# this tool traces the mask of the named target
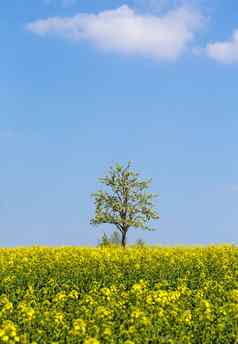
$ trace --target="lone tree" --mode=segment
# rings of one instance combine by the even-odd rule
[[[159,195],[151,193],[147,190],[151,184],[151,179],[145,180],[139,180],[139,173],[138,173],[131,170],[131,162],[128,162],[126,168],[119,164],[118,164],[113,168],[111,167],[108,174],[104,177],[98,180],[109,188],[108,192],[101,190],[93,194],[96,211],[95,216],[91,221],[91,224],[97,225],[102,224],[114,224],[121,234],[121,245],[125,248],[128,230],[132,227],[151,231],[154,229],[146,225],[151,220],[161,218],[154,208],[153,199]]]

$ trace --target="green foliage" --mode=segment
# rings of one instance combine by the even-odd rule
[[[125,246],[127,233],[130,227],[139,228],[146,230],[154,230],[148,224],[150,220],[155,220],[160,218],[159,214],[154,208],[153,199],[159,195],[147,191],[151,183],[151,179],[145,180],[140,180],[138,173],[131,170],[131,164],[129,161],[126,167],[118,164],[113,168],[111,167],[108,174],[104,177],[99,179],[101,183],[105,185],[110,190],[108,191],[101,190],[93,194],[96,209],[95,216],[91,221],[92,224],[97,225],[105,223],[114,225],[121,232],[122,238],[122,245]]]
[[[110,246],[111,242],[110,244],[110,239],[106,233],[103,233],[103,234],[99,242],[99,246]]]
[[[146,245],[146,243],[143,239],[139,238],[138,240],[137,238],[135,245],[139,247],[145,247]]]
[[[113,232],[110,237],[110,239],[109,239],[111,244],[114,245],[120,245],[121,243],[121,237],[118,231],[113,231]]]
[[[110,237],[105,233],[102,236],[99,243],[99,246],[104,246],[117,245],[121,245],[121,239],[120,235],[118,231],[113,231],[113,232]]]

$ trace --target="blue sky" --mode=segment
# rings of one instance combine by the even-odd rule
[[[0,206],[1,246],[30,245],[94,245],[104,230],[111,231],[106,227],[94,228],[88,224],[93,212],[93,202],[90,195],[100,187],[96,178],[103,176],[111,165],[117,162],[125,163],[131,159],[134,167],[144,177],[153,177],[152,190],[161,192],[157,207],[162,218],[156,225],[157,231],[149,234],[133,229],[129,235],[130,243],[140,237],[153,244],[201,244],[226,242],[238,243],[238,166],[237,153],[238,143],[237,90],[238,58],[238,20],[237,15],[238,5],[230,1],[165,1],[141,0],[124,2],[81,0],[63,2],[59,0],[19,1],[1,1],[0,10],[0,31],[1,43],[0,66],[0,136],[1,158],[0,179],[1,187]]]

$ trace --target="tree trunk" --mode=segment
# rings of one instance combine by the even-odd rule
[[[126,236],[127,232],[125,231],[123,231],[122,234],[122,239],[121,244],[124,249],[126,245]]]

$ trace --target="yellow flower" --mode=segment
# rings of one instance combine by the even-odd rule
[[[136,326],[130,326],[128,329],[128,334],[133,335],[135,335],[137,331],[135,327]]]
[[[149,327],[147,326],[151,325],[151,320],[146,316],[142,316],[140,319],[140,324],[144,326],[145,327]]]
[[[104,287],[104,288],[101,289],[101,293],[105,296],[107,296],[107,297],[111,295],[111,292],[109,288]]]
[[[100,344],[100,342],[95,338],[89,338],[85,340],[84,343],[85,344]]]
[[[144,314],[139,308],[135,308],[131,313],[131,317],[135,319],[137,319]]]
[[[139,283],[135,283],[132,287],[132,292],[134,292],[136,294],[142,294],[145,289],[146,289],[147,285],[147,283],[145,281],[141,280],[140,279]]]
[[[209,302],[210,301],[205,300],[201,300],[200,305],[200,314],[199,316],[200,320],[212,320],[213,317],[212,312],[211,306]]]
[[[112,311],[108,308],[101,306],[99,306],[96,310],[95,315],[99,318],[110,318],[112,314]]]
[[[69,293],[68,297],[69,295],[69,298],[76,299],[78,299],[79,294],[77,290],[73,290]]]
[[[7,342],[8,340],[12,340],[12,339],[16,338],[17,334],[17,329],[14,323],[8,320],[4,321],[0,329],[0,337],[2,341]]]
[[[70,332],[70,334],[72,334],[74,336],[80,335],[84,335],[86,332],[86,324],[84,320],[82,319],[75,319],[73,322],[73,328]]]
[[[8,342],[9,340],[9,336],[5,335],[2,337],[2,341],[4,342]]]
[[[53,300],[55,302],[59,302],[63,301],[67,298],[67,294],[66,296],[65,292],[62,291],[62,292],[57,293]]]
[[[185,323],[190,323],[192,320],[192,314],[190,310],[188,310],[184,312],[182,316],[182,321]]]
[[[35,314],[35,312],[33,308],[29,307],[26,311],[26,315],[29,321],[30,321],[34,318]]]
[[[56,315],[55,313],[55,318],[54,318],[56,323],[58,324],[62,324],[64,320],[64,314],[60,312],[59,311]]]
[[[230,294],[230,298],[233,302],[237,302],[238,304],[238,290],[236,289],[235,289],[231,291]]]
[[[7,304],[6,302],[3,308],[3,310],[8,311],[12,311],[13,307],[12,303],[11,302],[7,302]]]
[[[2,309],[4,313],[7,312],[11,312],[13,309],[13,304],[11,303],[6,295],[2,295],[0,298],[0,303],[3,307]]]
[[[112,332],[111,328],[108,327],[104,329],[103,334],[104,336],[108,336],[111,337],[112,333]]]

